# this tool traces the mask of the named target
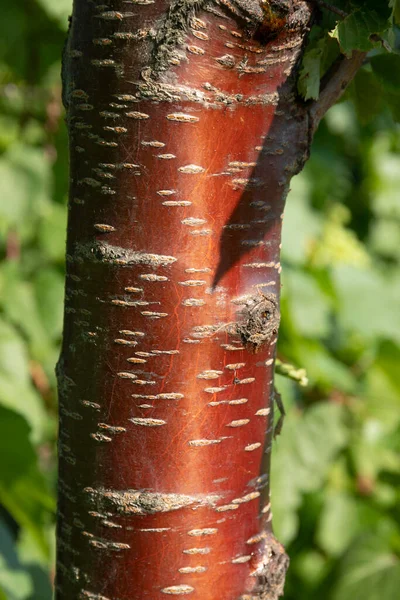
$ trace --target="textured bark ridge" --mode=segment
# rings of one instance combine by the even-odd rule
[[[312,10],[304,0],[107,0],[76,0],[64,60],[64,93],[70,137],[71,176],[64,342],[58,367],[60,410],[57,600],[162,600],[170,596],[187,595],[194,600],[273,600],[281,596],[288,559],[272,534],[268,476],[273,422],[273,370],[279,319],[280,234],[284,204],[291,176],[301,169],[310,143],[308,112],[296,97],[296,72]]]

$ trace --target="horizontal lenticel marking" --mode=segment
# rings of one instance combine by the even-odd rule
[[[131,418],[130,421],[135,425],[149,427],[155,427],[162,426],[166,424],[166,421],[160,419],[146,418]]]
[[[191,230],[189,233],[190,235],[195,236],[205,237],[206,236],[212,235],[212,230],[210,229],[203,229],[197,230]]]
[[[237,398],[239,399],[234,399],[229,401],[228,404],[231,405],[239,405],[244,404],[248,402],[248,398]]]
[[[174,194],[178,192],[175,190],[158,190],[157,193],[158,195],[165,196],[173,195]]]
[[[137,375],[133,373],[129,372],[120,372],[116,375],[118,375],[118,377],[125,379],[137,379]]]
[[[188,585],[182,584],[183,585],[172,586],[165,588],[161,589],[161,592],[165,594],[176,595],[186,595],[191,593],[195,591],[193,587]]]
[[[198,565],[200,566],[188,567],[183,567],[178,569],[179,572],[183,574],[202,573],[208,570],[207,569],[205,566],[202,566]]]
[[[255,450],[261,447],[261,443],[257,443],[259,442],[251,444],[250,444],[245,447],[245,451],[250,452]]]
[[[188,307],[200,307],[205,305],[206,303],[204,300],[200,299],[193,298],[189,298],[182,301],[182,305]]]
[[[260,497],[261,493],[257,491],[248,494],[240,498],[237,498],[233,500],[232,501],[233,504],[240,504],[249,502]]]
[[[242,556],[232,559],[232,564],[240,564],[245,563],[251,560],[251,555],[244,555],[246,556]]]
[[[164,206],[177,206],[184,207],[192,205],[192,202],[190,201],[185,201],[183,200],[179,201],[175,201],[171,200],[169,201],[165,201],[161,204]]]
[[[189,446],[194,447],[200,447],[212,445],[221,443],[224,438],[219,438],[221,439],[204,439],[192,440],[188,442]]]
[[[141,274],[139,277],[140,279],[153,282],[160,281],[168,281],[168,277],[159,275],[152,273],[150,274]]]
[[[112,440],[112,438],[101,433],[92,433],[91,432],[90,437],[99,442],[111,442]]]
[[[189,52],[192,54],[199,55],[203,55],[205,54],[205,50],[202,48],[198,46],[194,45],[188,45],[187,48],[188,52]]]
[[[235,428],[240,427],[246,425],[250,422],[250,419],[242,419],[238,420],[233,420],[225,426]]]
[[[211,269],[206,267],[204,268],[189,268],[185,269],[185,272],[190,274],[199,273],[210,273],[211,271]]]
[[[144,337],[146,333],[142,332],[129,330],[120,330],[119,332],[121,335],[132,336]],[[124,288],[127,290],[133,288]],[[140,291],[142,291],[141,289]]]
[[[137,346],[138,344],[138,342],[133,340],[117,339],[115,339],[114,342],[116,344],[128,346]]]
[[[191,33],[198,39],[202,39],[200,40],[206,41],[209,39],[208,35],[203,32],[195,30]]]
[[[236,370],[241,368],[245,366],[246,363],[232,363],[234,364],[229,364],[225,365],[225,368],[229,370]]]
[[[202,167],[197,165],[191,164],[190,165],[186,165],[178,168],[178,171],[185,174],[197,174],[205,172],[205,168]]]
[[[256,544],[262,541],[267,538],[267,534],[266,532],[263,532],[256,534],[248,539],[246,542],[246,544],[252,545],[250,544]]]
[[[105,224],[95,224],[93,228],[102,233],[104,233],[112,232],[116,231],[115,227]]]
[[[262,408],[264,409],[260,409],[254,414],[257,416],[265,416],[269,415],[270,411],[270,408]]]
[[[159,148],[165,147],[166,144],[156,140],[151,140],[153,141],[141,141],[141,145],[146,146],[152,147]]]
[[[237,510],[239,507],[239,505],[237,504],[230,504],[226,505],[223,505],[216,508],[216,512],[224,512],[233,510]]]
[[[171,121],[181,122],[186,123],[194,123],[199,121],[199,118],[193,115],[192,115],[185,113],[170,113],[172,114],[168,114],[166,118]]]
[[[197,378],[202,379],[210,380],[213,379],[217,379],[223,373],[222,371],[214,370],[207,370],[197,375]]]
[[[195,529],[188,531],[188,535],[190,536],[197,537],[207,536],[217,534],[218,530],[217,528],[205,528],[201,529]]]
[[[194,227],[202,225],[207,222],[206,221],[205,219],[190,217],[189,217],[182,220],[181,223],[190,227]]]
[[[184,550],[183,551],[184,554],[194,555],[195,554],[202,554],[202,555],[210,553],[211,549],[209,547],[206,547],[202,548],[192,548]]]
[[[206,281],[202,280],[185,280],[187,281],[177,282],[181,285],[187,287],[197,287],[201,286],[206,285]]]
[[[146,120],[150,118],[150,114],[149,116],[148,114],[136,111],[130,111],[125,113],[126,116],[137,120]]]
[[[143,528],[139,529],[139,531],[146,532],[165,532],[170,530],[172,528],[168,527],[163,527],[165,528]]]

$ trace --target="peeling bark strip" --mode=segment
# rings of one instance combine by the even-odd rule
[[[282,593],[287,557],[272,535],[268,480],[273,414],[273,370],[279,318],[280,237],[283,209],[290,178],[301,169],[309,151],[311,133],[320,116],[315,107],[304,107],[296,96],[296,73],[313,9],[306,0],[109,0],[76,0],[63,63],[63,84],[70,140],[71,171],[64,340],[58,371],[60,410],[57,600],[163,600],[168,595],[188,595],[194,600],[274,600]],[[324,108],[329,105],[331,93],[327,85]]]

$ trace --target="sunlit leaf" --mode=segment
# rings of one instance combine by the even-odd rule
[[[337,24],[336,28],[331,32],[331,36],[337,39],[343,53],[347,55],[351,54],[353,50],[366,51],[370,50],[373,45],[370,38],[371,34],[378,34],[383,32],[389,25],[386,15],[381,14],[375,10],[370,10],[361,8],[351,13]]]
[[[320,83],[321,65],[322,49],[318,48],[314,48],[305,54],[302,64],[298,81],[298,87],[299,91],[305,100],[313,99],[317,99],[319,95]]]

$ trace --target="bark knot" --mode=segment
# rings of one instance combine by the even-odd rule
[[[276,600],[283,595],[286,572],[289,566],[289,558],[285,552],[283,545],[276,539],[272,533],[267,533],[265,540],[264,551],[259,559],[255,569],[251,576],[257,578],[256,584],[252,591],[252,597],[261,600]]]
[[[236,332],[240,335],[243,345],[254,353],[258,352],[263,345],[269,342],[273,335],[278,333],[280,320],[279,305],[277,297],[273,294],[261,294],[252,296],[246,300],[244,308],[240,311],[241,320],[236,326]]]

